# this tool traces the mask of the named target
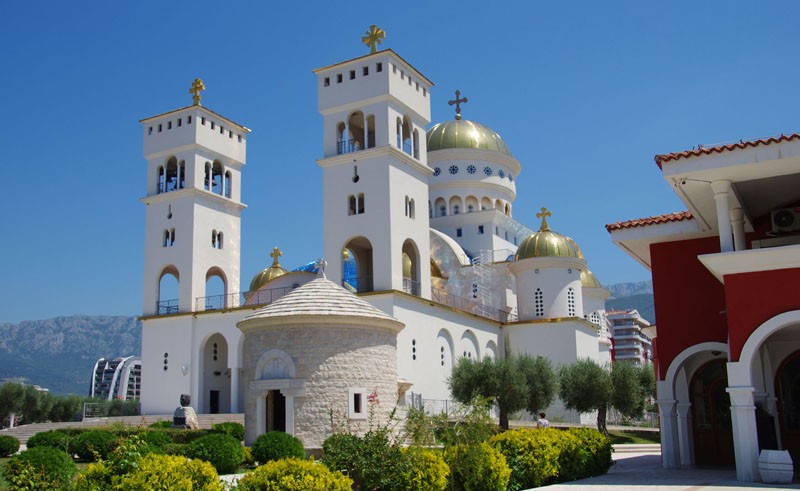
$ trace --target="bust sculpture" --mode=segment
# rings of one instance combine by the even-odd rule
[[[181,394],[180,399],[180,407],[176,408],[173,417],[173,423],[171,428],[180,429],[199,429],[198,419],[195,410],[190,406],[191,400],[191,396],[188,394]]]

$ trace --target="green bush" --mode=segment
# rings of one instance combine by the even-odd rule
[[[252,451],[250,447],[243,447],[245,457],[242,465],[251,468],[255,468],[256,464],[255,458],[253,456]]]
[[[337,472],[329,470],[324,464],[294,459],[282,459],[269,462],[255,469],[255,471],[246,475],[239,481],[238,486],[239,491],[351,491],[352,481],[347,477]]]
[[[595,429],[591,428],[573,428],[568,431],[578,439],[578,447],[589,455],[585,456],[583,469],[575,479],[580,479],[605,474],[613,464],[612,453],[612,444],[610,439]]]
[[[305,459],[305,451],[302,442],[298,439],[286,433],[277,431],[273,431],[258,436],[251,446],[253,457],[260,463],[264,463],[285,458]]]
[[[188,445],[187,452],[188,457],[207,461],[213,465],[218,473],[223,474],[228,474],[234,472],[244,460],[245,456],[243,448],[240,442],[230,435],[221,433],[212,433],[194,441]]]
[[[161,490],[182,491],[222,491],[223,487],[220,483],[218,475],[211,464],[198,460],[188,460],[184,457],[155,454],[151,453],[141,458],[136,469],[121,477],[119,484],[114,488],[121,491]]]
[[[70,441],[69,446],[69,452],[77,456],[80,460],[88,462],[104,459],[112,452],[119,437],[109,431],[103,430],[95,430],[86,432],[77,436]]]
[[[0,435],[0,457],[8,457],[14,454],[18,451],[20,446],[20,442],[15,438],[10,436],[4,435]]]
[[[67,453],[69,446],[69,442],[71,438],[63,432],[51,430],[49,431],[38,433],[29,438],[26,444],[28,449],[39,447],[50,447],[62,450]]]
[[[189,444],[179,444],[169,443],[161,446],[161,452],[167,455],[188,456],[188,450]]]
[[[331,469],[342,472],[344,474],[350,476],[355,469],[358,454],[361,444],[361,439],[355,435],[343,433],[339,433],[329,436],[323,443],[323,451],[322,462]]]
[[[485,442],[460,447],[449,447],[446,452],[446,459],[450,467],[450,477],[451,489],[458,491],[504,491],[508,488],[511,472],[505,458],[501,452]]]
[[[182,444],[187,444],[204,436],[210,433],[206,430],[197,430],[175,429],[168,430],[164,432],[171,438],[173,443]]]
[[[9,460],[3,472],[5,480],[8,482],[10,491],[34,490],[67,489],[72,477],[77,471],[75,464],[71,458],[66,452],[52,447],[42,446],[24,451]]]
[[[149,428],[158,429],[170,429],[172,424],[172,421],[164,420],[160,420],[162,421],[157,421],[153,423],[148,426]]]
[[[137,435],[140,439],[152,448],[157,449],[161,448],[165,445],[172,444],[172,439],[167,433],[163,431],[153,430],[148,430],[143,432],[142,432]]]
[[[402,448],[404,464],[398,477],[400,482],[398,488],[406,490],[444,491],[447,486],[450,469],[441,452],[415,447]]]
[[[488,442],[502,453],[512,471],[508,489],[512,491],[534,487],[538,487],[555,479],[559,472],[559,458],[561,446],[562,431],[551,428],[546,429],[521,429],[504,432],[491,438]]]
[[[233,422],[222,422],[224,423],[212,424],[212,431],[214,432],[227,434],[235,438],[236,440],[241,442],[244,438],[245,431],[244,427],[241,423]]]
[[[407,462],[404,458],[400,446],[390,440],[390,433],[386,428],[370,431],[360,438],[356,436],[347,434],[334,434],[323,442],[323,456],[322,460],[329,468],[341,471],[353,480],[355,490],[379,490],[389,491],[402,489],[400,476],[406,471]]]

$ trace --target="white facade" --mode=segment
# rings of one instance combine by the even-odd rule
[[[607,311],[606,314],[612,328],[612,335],[614,350],[614,360],[627,362],[637,365],[652,363],[653,355],[652,340],[642,331],[651,324],[640,315],[636,309],[619,311]]]
[[[267,430],[276,414],[286,429],[317,445],[325,428],[308,422],[319,413],[321,401],[338,408],[362,389],[381,389],[381,400],[403,404],[406,393],[441,402],[450,399],[447,379],[459,358],[503,357],[513,352],[547,356],[557,365],[588,357],[603,363],[609,359],[603,302],[609,293],[597,283],[583,284],[586,262],[575,244],[575,257],[548,256],[515,260],[518,245],[537,235],[510,216],[521,166],[497,134],[476,123],[459,121],[477,128],[474,142],[447,143],[447,122],[441,126],[443,138],[430,149],[425,129],[430,121],[431,82],[393,51],[386,50],[316,70],[320,112],[323,117],[322,157],[317,161],[323,176],[323,255],[327,262],[324,275],[402,326],[367,356],[358,356],[361,340],[347,338],[339,317],[322,315],[296,320],[297,331],[263,320],[275,301],[313,280],[319,266],[287,273],[276,261],[253,279],[254,291],[239,293],[239,218],[242,208],[240,192],[245,138],[207,141],[201,131],[151,143],[149,127],[193,113],[193,126],[203,114],[235,130],[243,128],[197,105],[143,121],[148,168],[147,225],[143,329],[143,412],[171,412],[181,393],[189,393],[198,412],[246,412],[248,440]],[[159,168],[172,154],[190,162],[185,188],[158,194]],[[343,374],[375,371],[375,359],[396,359],[379,384],[371,380],[360,386],[329,382],[336,391],[320,396],[320,387]],[[231,172],[233,187],[230,197],[209,191],[196,176],[217,159]],[[180,273],[180,300],[176,305],[158,296],[158,279],[171,267]],[[209,298],[203,289],[211,267],[224,272],[227,296]],[[171,223],[194,239],[167,247],[157,240]],[[222,250],[209,246],[209,226],[226,230]],[[260,353],[271,353],[277,365],[294,368],[272,372],[264,369]],[[193,221],[191,212],[166,218],[170,207],[183,213],[184,208],[204,217]],[[347,366],[310,362],[312,357],[329,357]],[[546,305],[541,315],[536,314],[537,289]],[[575,242],[543,227],[538,233],[553,234],[569,245]],[[491,132],[494,147],[481,146],[481,139]],[[436,203],[447,202],[446,213],[436,214]],[[313,348],[314,340],[325,339],[326,346]],[[325,329],[342,334],[330,339]],[[589,314],[604,316],[595,323]],[[448,168],[446,178],[436,168]]]

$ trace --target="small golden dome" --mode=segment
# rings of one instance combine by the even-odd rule
[[[405,251],[402,255],[402,270],[404,278],[412,278],[412,260]]]
[[[539,257],[571,257],[579,259],[583,259],[583,255],[576,242],[571,238],[550,230],[546,218],[552,214],[543,207],[541,212],[536,215],[543,220],[539,231],[532,234],[521,242],[515,255],[515,260],[525,259]]]
[[[276,278],[289,272],[280,266],[278,259],[282,254],[278,247],[274,247],[273,252],[269,255],[273,258],[273,262],[270,267],[266,268],[256,275],[254,277],[250,285],[249,291],[252,292],[259,290],[265,285]]]
[[[510,156],[511,152],[508,146],[499,134],[487,127],[479,123],[463,119],[461,120],[453,120],[436,124],[427,131],[427,151],[429,152],[446,149],[461,148],[495,151]]]
[[[582,287],[587,288],[601,288],[603,287],[591,271],[587,269],[583,269],[580,274],[580,278]]]

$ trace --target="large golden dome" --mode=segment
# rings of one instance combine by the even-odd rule
[[[515,256],[515,260],[519,260],[540,257],[570,257],[580,259],[584,259],[582,252],[575,241],[571,238],[550,230],[546,218],[551,213],[542,207],[542,213],[536,215],[543,220],[539,231],[532,234],[523,240],[519,245]]]
[[[251,292],[257,291],[272,280],[289,272],[281,267],[278,261],[278,259],[282,254],[278,247],[275,247],[270,255],[273,259],[273,263],[270,267],[266,268],[256,275],[254,277],[251,282],[249,290]]]
[[[446,149],[462,148],[494,151],[511,156],[510,149],[500,135],[491,129],[479,123],[461,119],[457,119],[433,125],[427,132],[427,151],[429,152]]]

